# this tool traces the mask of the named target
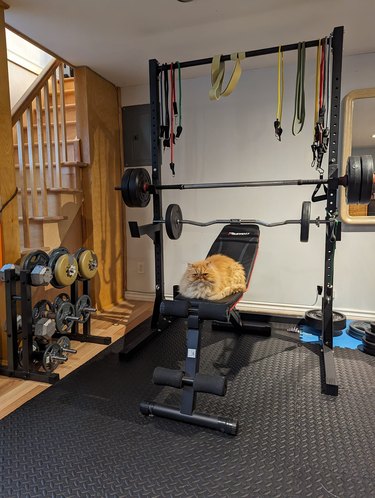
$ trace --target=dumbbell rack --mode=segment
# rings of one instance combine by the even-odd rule
[[[32,300],[31,291],[32,287],[31,282],[31,271],[21,269],[18,277],[14,269],[6,269],[4,275],[6,306],[7,346],[7,366],[0,366],[0,375],[48,383],[53,384],[59,380],[59,375],[56,373],[36,370],[33,360],[33,352],[32,345],[33,339]],[[96,336],[91,334],[91,319],[90,315],[88,319],[83,325],[83,330],[81,334],[79,331],[79,323],[74,322],[68,337],[72,340],[101,344],[111,344],[111,337],[106,337]],[[75,306],[78,299],[79,286],[77,280],[70,285],[71,302]],[[18,336],[17,323],[17,302],[21,301],[22,332]],[[83,294],[89,294],[89,280],[82,280],[82,286]],[[19,337],[22,339],[22,364],[21,366],[19,360],[18,341]],[[17,284],[18,280],[20,284],[19,294],[17,294]]]
[[[32,344],[33,336],[32,319],[31,272],[27,270],[20,270],[19,278],[20,284],[20,293],[17,295],[17,286],[18,276],[15,269],[6,269],[4,275],[6,302],[7,347],[7,366],[0,366],[0,374],[6,376],[48,383],[53,384],[59,380],[59,376],[57,373],[41,371],[36,370],[32,356]],[[21,337],[23,344],[22,367],[19,362],[17,322],[17,307],[16,305],[19,300],[21,304],[22,328]]]

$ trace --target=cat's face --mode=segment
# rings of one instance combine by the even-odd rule
[[[196,263],[188,263],[188,269],[187,273],[190,281],[193,282],[201,282],[210,283],[214,282],[214,277],[212,268],[210,264],[211,263],[200,262]]]

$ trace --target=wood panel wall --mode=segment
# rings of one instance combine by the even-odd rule
[[[0,205],[2,206],[12,195],[16,188],[16,181],[13,157],[13,142],[12,137],[11,114],[7,60],[4,15],[4,10],[8,7],[4,2],[0,0],[0,180]],[[14,263],[20,257],[19,228],[17,206],[17,196],[4,210],[0,216],[0,220],[2,227],[2,247],[3,263]],[[1,337],[0,346],[0,360],[6,358],[6,337],[4,332],[5,314],[5,305],[4,286],[0,283],[0,333]]]
[[[83,236],[84,246],[94,249],[98,256],[99,262],[99,271],[93,282],[93,293],[98,307],[102,309],[122,300],[124,295],[124,257],[123,208],[120,194],[113,189],[120,183],[122,169],[121,162],[120,121],[120,107],[117,88],[87,67],[76,68],[75,74],[77,121],[77,132],[82,144],[82,160],[90,165],[82,170],[82,184],[84,195],[83,220]]]

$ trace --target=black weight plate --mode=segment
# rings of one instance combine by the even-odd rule
[[[75,316],[81,319],[81,323],[86,323],[90,317],[90,311],[86,311],[86,308],[91,308],[91,299],[88,295],[84,294],[78,299],[78,300],[75,307]]]
[[[375,322],[372,322],[370,323],[371,327],[371,331],[375,334]]]
[[[302,204],[301,218],[300,239],[301,242],[308,242],[309,238],[310,221],[311,209],[311,202],[309,201],[304,201]]]
[[[55,298],[53,304],[55,310],[56,310],[65,302],[70,302],[70,297],[68,294],[64,293],[59,293]]]
[[[367,341],[375,344],[375,333],[370,330],[367,330],[364,337]]]
[[[369,204],[371,199],[373,184],[373,178],[374,170],[373,159],[371,155],[362,155],[361,158],[361,168],[362,176],[360,196],[359,203],[362,204]]]
[[[134,168],[130,168],[125,171],[125,172],[122,177],[121,184],[121,189],[123,202],[129,207],[134,207],[130,196],[129,188],[129,184],[130,174],[132,173],[133,169]]]
[[[370,328],[370,324],[368,322],[360,321],[354,321],[350,323],[350,324],[347,331],[348,335],[349,335],[354,338],[360,340],[364,337],[366,332],[371,329]]]
[[[56,323],[56,329],[60,334],[64,334],[69,332],[73,325],[73,321],[69,320],[68,318],[75,315],[75,309],[72,303],[68,302],[64,302],[56,311],[56,315],[55,319]]]
[[[322,314],[321,310],[314,309],[312,310],[308,310],[305,314],[305,320],[307,325],[320,331],[322,327]],[[346,328],[346,317],[341,313],[333,311],[333,315],[334,329],[336,332],[342,330]]]
[[[131,205],[130,207],[146,207],[149,203],[151,198],[150,193],[147,189],[151,182],[150,177],[146,169],[142,168],[133,168],[129,176],[128,188],[128,192]]]
[[[32,322],[35,324],[39,319],[44,318],[46,313],[53,312],[53,305],[50,301],[46,300],[39,300],[34,306],[32,310]]]
[[[346,190],[346,197],[348,204],[358,204],[360,199],[362,178],[362,172],[361,160],[360,156],[349,156],[347,164],[347,172],[348,182]]]
[[[22,269],[27,270],[31,272],[37,265],[46,266],[48,266],[49,262],[49,257],[47,253],[41,250],[37,250],[29,253],[23,258],[22,257],[21,263]]]
[[[180,206],[177,204],[170,204],[167,208],[165,217],[166,231],[169,238],[173,240],[177,240],[181,235],[183,227],[183,223],[178,222],[183,220],[182,212]]]

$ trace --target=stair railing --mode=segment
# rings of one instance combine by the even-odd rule
[[[12,108],[12,126],[16,129],[15,134],[17,142],[19,169],[19,183],[18,188],[21,195],[22,222],[23,229],[24,247],[30,247],[30,219],[39,219],[48,217],[48,207],[47,188],[62,188],[61,164],[67,161],[67,146],[64,89],[64,71],[63,62],[53,58],[32,84],[28,91]],[[34,124],[33,119],[34,111],[36,118],[36,138],[34,132]],[[59,96],[57,88],[57,79],[59,83]],[[39,175],[37,171],[37,161],[39,165]],[[31,197],[29,206],[29,192]],[[52,117],[50,107],[52,105]],[[36,141],[37,147],[33,146]]]

